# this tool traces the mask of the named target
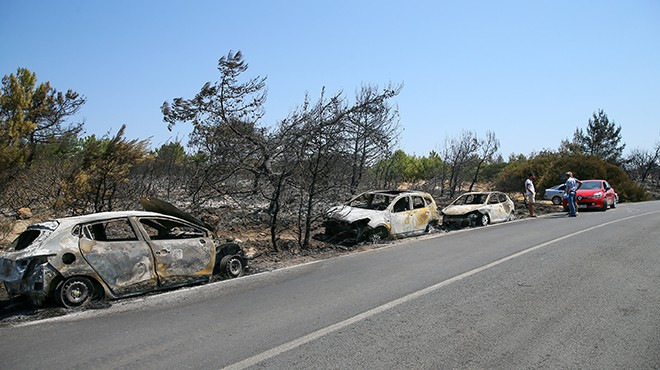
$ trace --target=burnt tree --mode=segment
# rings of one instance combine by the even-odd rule
[[[479,140],[479,158],[477,162],[476,167],[474,170],[474,176],[469,188],[469,191],[473,191],[474,186],[478,181],[480,172],[484,163],[492,162],[494,155],[498,152],[499,148],[499,142],[496,137],[494,132],[488,131],[486,134],[486,138],[482,140]]]
[[[378,104],[370,104],[370,109],[360,109],[348,115],[348,119],[343,133],[346,137],[347,153],[350,157],[351,173],[350,191],[353,195],[357,192],[365,171],[379,160],[388,157],[396,145],[400,131],[398,124],[398,110],[389,104],[388,100],[378,100]],[[379,96],[378,88],[374,86],[364,85],[356,96],[357,105],[367,104]],[[401,91],[402,85],[390,86],[387,88],[396,94]]]

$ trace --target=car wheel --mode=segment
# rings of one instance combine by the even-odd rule
[[[58,302],[63,306],[67,308],[76,308],[81,307],[89,303],[95,295],[94,290],[94,286],[88,277],[70,277],[59,284],[56,291],[57,296],[56,297]]]
[[[225,277],[232,278],[241,277],[244,273],[244,265],[243,261],[239,256],[233,255],[229,255],[222,258],[220,264],[220,271]]]
[[[608,204],[607,199],[603,199],[603,205],[601,209],[602,211],[606,211],[608,208]]]
[[[378,243],[383,240],[387,239],[389,237],[389,233],[387,229],[385,227],[381,226],[373,230],[370,234],[369,241],[373,243]]]
[[[479,226],[487,226],[489,223],[489,218],[487,214],[482,214],[478,216],[478,221],[477,221]]]
[[[516,218],[515,217],[513,210],[512,212],[510,212],[508,216],[506,221],[512,221]]]
[[[613,209],[616,208],[616,198],[612,203],[610,207],[611,208]]]
[[[562,197],[558,196],[556,196],[552,198],[552,203],[555,205],[560,205],[562,202]]]
[[[428,223],[425,229],[425,233],[429,233],[432,232],[438,228],[438,223],[437,221],[433,221]]]

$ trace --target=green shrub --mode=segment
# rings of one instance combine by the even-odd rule
[[[649,195],[645,190],[630,179],[625,171],[620,167],[604,161],[596,157],[580,155],[563,156],[555,153],[542,153],[529,160],[511,162],[502,172],[496,182],[496,189],[511,192],[522,192],[527,173],[531,172],[535,174],[536,179],[535,184],[538,193],[542,193],[544,189],[565,182],[565,172],[572,171],[575,177],[581,180],[594,179],[602,179],[608,181],[618,194],[621,202],[633,202],[649,200]]]

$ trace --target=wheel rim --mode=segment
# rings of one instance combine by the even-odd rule
[[[562,201],[561,198],[557,197],[554,197],[552,200],[553,204],[557,205],[561,204]]]
[[[377,243],[385,239],[389,236],[387,230],[381,227],[375,229],[371,237],[371,242],[373,243]]]
[[[238,276],[241,274],[242,270],[242,263],[239,259],[234,257],[229,262],[227,267],[227,271],[233,276]]]
[[[62,304],[67,307],[79,307],[86,303],[92,297],[92,290],[91,283],[81,278],[74,278],[66,281],[62,287],[60,297],[61,295]]]
[[[486,226],[488,223],[488,216],[484,214],[483,216],[482,214],[480,221],[481,219],[481,226]]]

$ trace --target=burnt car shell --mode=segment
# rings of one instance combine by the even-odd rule
[[[247,264],[241,249],[236,243],[220,244],[213,240],[211,230],[196,223],[161,213],[145,211],[120,211],[61,218],[29,226],[0,256],[0,278],[11,296],[27,296],[35,305],[41,305],[52,299],[66,307],[76,307],[84,305],[96,298],[116,298],[209,281],[212,275],[219,272],[239,276]],[[239,262],[241,269],[237,270],[233,259]],[[226,265],[219,265],[223,259]]]
[[[442,209],[443,223],[443,227],[484,226],[493,223],[508,221],[513,219],[515,209],[513,201],[504,193],[495,191],[489,192],[472,192],[463,194],[458,197],[449,205]]]
[[[351,244],[363,241],[377,242],[390,237],[402,237],[416,235],[426,232],[438,222],[440,218],[436,203],[430,194],[418,191],[396,190],[375,190],[362,193],[353,198],[345,204],[330,208],[327,212],[326,219],[323,224],[325,228],[324,240],[334,242]]]

